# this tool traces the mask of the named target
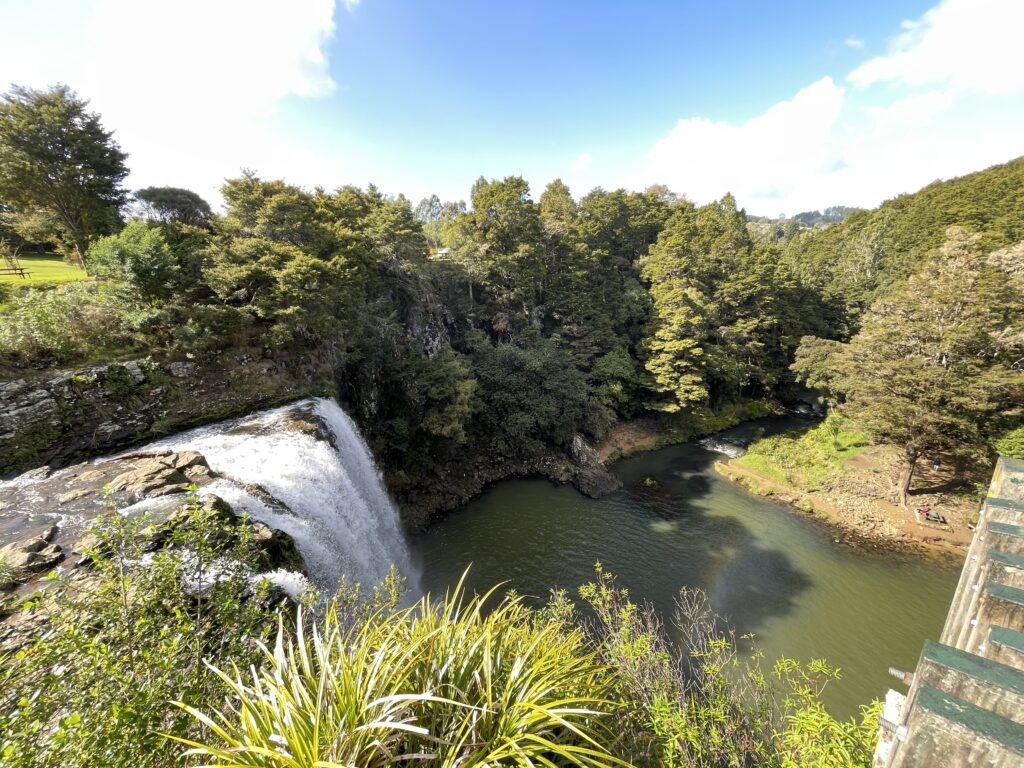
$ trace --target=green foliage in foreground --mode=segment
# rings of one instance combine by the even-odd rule
[[[384,766],[399,758],[439,765],[553,765],[609,766],[622,764],[605,749],[614,739],[607,671],[598,664],[581,630],[539,620],[519,599],[508,599],[487,612],[482,597],[463,601],[458,591],[438,604],[426,598],[412,608],[375,615],[364,622],[346,626],[334,608],[308,631],[299,620],[295,634],[280,630],[274,650],[267,650],[261,668],[219,673],[230,691],[229,706],[210,716],[188,707],[212,732],[208,745],[192,744],[195,753],[216,765],[275,766]]]
[[[117,514],[106,515],[95,527],[94,565],[85,576],[52,579],[22,610],[21,622],[38,627],[32,640],[16,649],[0,650],[0,765],[10,768],[45,766],[119,766],[140,768],[175,764],[160,731],[197,735],[200,731],[188,716],[167,703],[171,696],[193,701],[209,701],[221,695],[221,688],[203,664],[206,659],[247,664],[257,659],[253,642],[272,633],[276,615],[264,605],[265,584],[254,589],[248,584],[249,564],[257,561],[247,525],[231,525],[192,501],[189,524],[176,528],[165,550],[146,555],[146,516],[130,519]],[[217,581],[202,583],[211,566],[219,573]]]
[[[253,550],[247,526],[231,523],[193,502],[188,523],[176,525],[165,548],[146,555],[148,520],[109,515],[100,522],[89,575],[60,579],[28,603],[22,620],[35,627],[34,636],[0,660],[0,764],[14,768],[43,765],[149,768],[177,765],[370,768],[405,761],[437,766],[769,766],[781,768],[845,768],[869,765],[878,706],[865,707],[862,719],[839,722],[826,713],[818,694],[839,673],[818,660],[806,666],[784,659],[762,672],[760,655],[742,656],[701,593],[684,591],[678,603],[679,642],[671,642],[653,610],[636,604],[599,565],[595,582],[581,589],[586,619],[564,592],[555,592],[547,603],[535,608],[516,595],[467,597],[458,589],[439,600],[427,598],[401,609],[402,580],[394,573],[367,598],[343,583],[333,599],[279,612],[268,602],[267,583],[252,581]]]
[[[426,598],[408,610],[389,608],[349,624],[332,607],[313,629],[282,630],[259,668],[216,671],[229,689],[228,703],[219,709],[183,706],[210,729],[207,739],[186,741],[208,764],[276,768],[287,766],[382,766],[398,760],[418,760],[430,765],[498,765],[777,766],[784,768],[868,766],[873,746],[878,704],[865,708],[861,719],[841,723],[828,715],[818,699],[822,686],[839,674],[819,660],[805,666],[781,659],[769,674],[761,673],[758,654],[749,663],[741,660],[732,637],[722,635],[703,595],[684,591],[679,604],[686,653],[676,651],[651,609],[637,606],[598,565],[597,580],[580,591],[597,621],[582,623],[565,593],[557,593],[543,609],[531,609],[513,595],[488,611],[486,597],[464,600],[458,590],[439,603]]]
[[[870,443],[869,438],[857,430],[850,420],[837,412],[832,412],[818,425],[801,433],[768,437],[755,441],[744,455],[730,463],[750,470],[761,476],[787,486],[802,490],[818,488],[836,474],[843,472],[844,462],[856,455]]]

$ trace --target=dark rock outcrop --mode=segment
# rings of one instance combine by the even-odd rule
[[[518,477],[544,477],[558,484],[572,484],[582,493],[593,498],[599,498],[617,490],[621,484],[607,469],[600,460],[596,450],[580,436],[575,437],[567,452],[561,452],[553,449],[531,458],[519,459],[489,456],[483,453],[469,453],[465,458],[437,466],[434,471],[419,478],[416,483],[400,489],[397,494],[403,522],[409,530],[422,530],[433,520],[464,505],[490,485],[503,480]]]
[[[0,382],[0,477],[42,465],[58,467],[193,425],[249,412],[277,403],[298,398],[315,390],[332,391],[329,367],[306,359],[294,360],[285,352],[273,352],[262,347],[242,347],[204,353],[193,360],[156,360],[149,358],[97,365],[70,371],[42,374],[26,372],[21,378]]]
[[[569,454],[576,468],[575,476],[572,481],[580,492],[592,498],[598,498],[608,495],[621,487],[621,483],[615,476],[611,474],[601,461],[597,450],[586,441],[582,436],[577,434],[570,443]]]

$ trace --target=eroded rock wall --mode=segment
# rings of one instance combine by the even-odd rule
[[[0,383],[0,478],[43,465],[58,467],[200,423],[245,413],[308,394],[330,394],[330,377],[313,362],[258,348],[242,347],[193,359],[159,361],[149,357],[102,364],[59,373],[27,375]]]

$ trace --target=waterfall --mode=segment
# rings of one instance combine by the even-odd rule
[[[379,470],[352,420],[333,399],[318,398],[263,412],[229,422],[203,427],[156,442],[144,449],[193,450],[203,454],[212,469],[223,476],[200,491],[219,495],[235,509],[293,537],[314,582],[325,591],[334,589],[342,577],[370,586],[381,582],[393,562],[401,574],[411,578],[413,571],[396,509],[385,490]],[[295,425],[305,412],[317,418],[327,428],[330,440]]]

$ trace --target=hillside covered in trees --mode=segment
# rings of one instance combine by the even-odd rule
[[[941,453],[969,470],[986,468],[995,451],[1024,456],[1024,159],[932,186],[864,212],[834,207],[774,234],[748,217],[731,195],[700,206],[666,188],[572,191],[559,179],[535,195],[521,176],[476,180],[468,201],[411,200],[353,186],[311,190],[246,171],[223,184],[223,214],[188,189],[124,189],[129,160],[84,100],[62,86],[43,92],[15,87],[0,103],[0,248],[6,264],[32,253],[58,254],[81,270],[78,281],[0,282],[0,380],[24,382],[62,373],[70,387],[88,383],[87,365],[149,358],[214,372],[229,351],[277,360],[304,383],[281,395],[334,394],[359,423],[393,490],[408,505],[440,476],[532,471],[545,456],[569,452],[581,437],[598,442],[619,422],[642,417],[671,439],[684,439],[796,397],[822,396],[874,440],[899,447],[904,460],[893,491],[904,503],[918,461]],[[42,618],[52,624],[0,664],[0,759],[28,767],[43,753],[56,764],[168,765],[168,736],[216,764],[379,765],[407,758],[438,764],[866,766],[873,744],[877,706],[848,721],[833,720],[819,700],[822,687],[839,673],[821,661],[748,665],[702,595],[682,593],[678,645],[669,640],[660,620],[601,571],[579,592],[589,619],[582,618],[563,592],[534,607],[512,596],[495,607],[458,594],[402,610],[399,581],[392,578],[371,596],[349,587],[300,614],[230,568],[197,593],[186,589],[181,572],[257,559],[249,527],[204,507],[192,496],[184,519],[155,546],[140,533],[146,518],[105,515],[86,555],[93,581],[56,584],[63,610]],[[34,443],[29,438],[0,472],[32,467]],[[201,420],[229,415],[198,405]]]
[[[283,351],[330,371],[337,392],[352,408],[398,491],[465,457],[528,458],[567,445],[577,433],[599,440],[616,421],[654,413],[667,430],[690,435],[717,412],[793,396],[799,387],[790,368],[803,337],[858,344],[870,334],[905,334],[908,345],[895,345],[919,387],[934,389],[927,409],[942,419],[936,444],[967,443],[973,460],[985,463],[995,441],[1019,427],[1021,294],[1008,288],[1020,275],[1019,249],[987,255],[1024,239],[1024,159],[890,200],[871,212],[830,209],[842,222],[800,230],[783,246],[752,234],[751,223],[731,196],[699,206],[661,186],[637,192],[596,188],[577,199],[563,182],[554,180],[535,198],[521,177],[475,181],[468,202],[427,199],[417,205],[372,187],[307,190],[249,172],[224,183],[222,216],[189,190],[150,188],[131,196],[121,185],[127,161],[96,116],[67,88],[41,92],[15,88],[0,107],[0,224],[7,253],[45,245],[83,263],[90,279],[42,289],[3,284],[0,366],[9,376],[143,352],[167,358],[199,357],[243,343]],[[941,328],[933,349],[918,354],[918,335],[947,309],[976,316],[983,305],[989,314],[972,325],[963,368],[952,367]],[[866,396],[892,419],[907,415],[853,387],[854,375],[830,393],[855,411]],[[956,394],[964,380],[994,371],[1000,386],[964,400]],[[815,387],[839,380],[826,369],[809,373],[813,345],[805,341],[800,374]],[[930,298],[912,286],[937,271],[948,276],[949,294]],[[70,162],[91,169],[88,185],[63,172]],[[902,316],[897,325],[876,331],[894,302]],[[818,349],[815,359],[836,371],[846,369]],[[870,377],[875,370],[854,354],[854,367]],[[963,279],[979,288],[958,298]],[[880,440],[894,439],[889,427],[872,432]],[[79,154],[70,161],[60,142]]]

